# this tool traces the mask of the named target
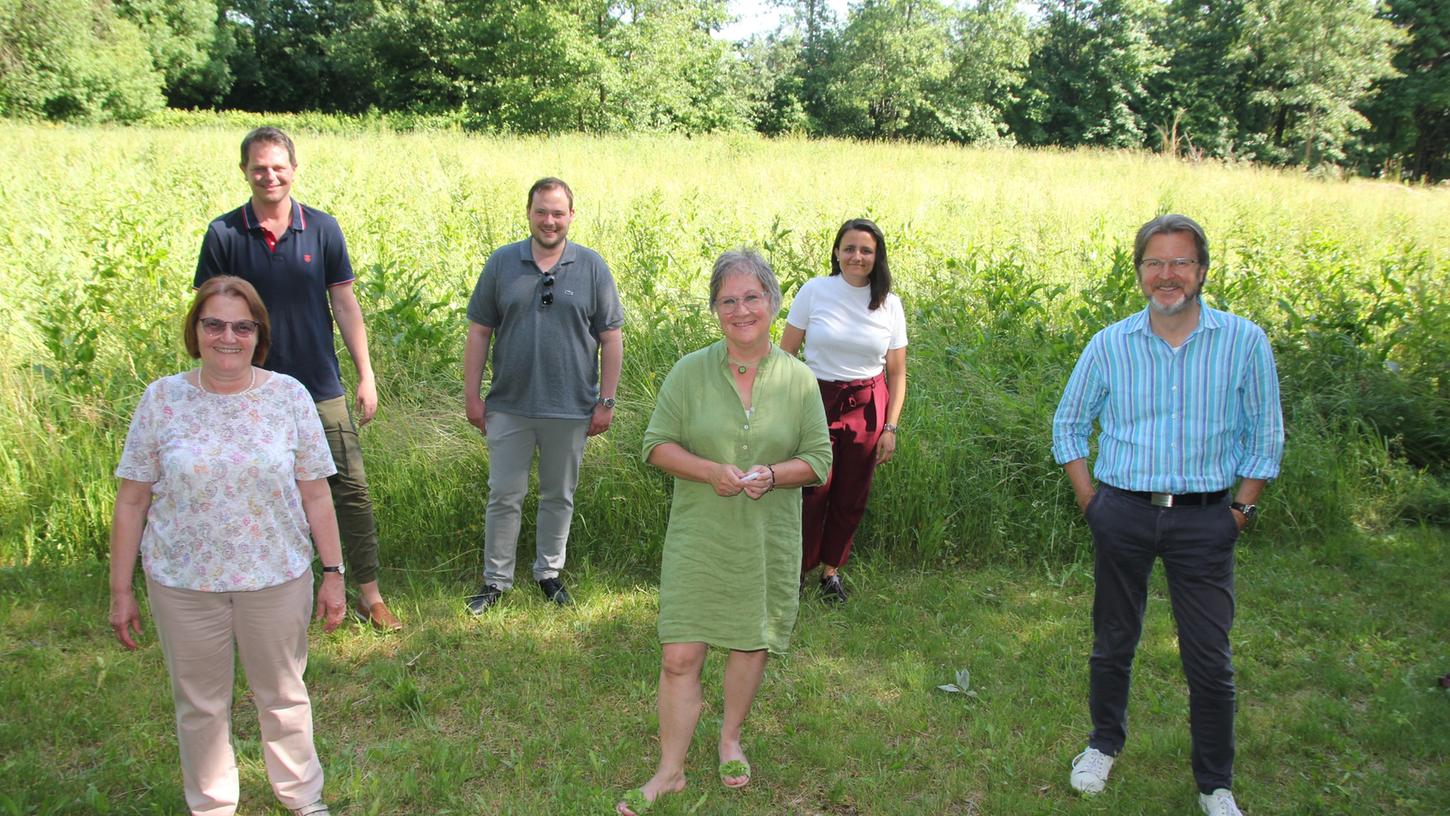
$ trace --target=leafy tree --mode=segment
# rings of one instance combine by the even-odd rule
[[[11,116],[102,121],[134,121],[163,106],[162,90],[163,77],[153,64],[142,30],[117,14],[109,0],[0,0],[0,113]]]
[[[459,65],[469,47],[461,34],[462,21],[451,0],[363,0],[352,7],[348,27],[339,33],[333,58],[341,74],[353,77],[353,98],[335,101],[342,109],[356,112],[372,107],[390,111],[406,111],[416,113],[446,113],[463,108],[473,83]]]
[[[1253,120],[1256,114],[1250,101],[1252,60],[1237,47],[1242,37],[1244,0],[1169,0],[1150,36],[1166,57],[1164,71],[1149,79],[1146,114],[1157,137],[1159,148],[1172,155],[1191,152],[1220,157],[1232,156],[1250,131],[1264,124]]]
[[[114,0],[118,15],[134,23],[144,34],[152,62],[163,75],[168,96],[174,104],[205,104],[219,102],[230,87],[231,75],[227,62],[229,47],[235,45],[228,40],[219,41],[218,10],[216,0]]]
[[[1354,107],[1366,100],[1375,81],[1395,75],[1390,59],[1403,36],[1389,21],[1376,17],[1374,7],[1364,0],[1247,0],[1238,56],[1255,62],[1253,101],[1271,110],[1272,118],[1267,135],[1271,147],[1286,151],[1267,157],[1288,159],[1296,153],[1304,166],[1311,166],[1320,160],[1339,161],[1350,133],[1368,126],[1368,120]]]
[[[1147,81],[1161,70],[1163,55],[1147,34],[1161,10],[1154,0],[1045,0],[1041,5],[1045,21],[1039,33],[1040,39],[1029,63],[1028,76],[1020,101],[1014,106],[1009,121],[1018,138],[1028,144],[1091,145],[1122,147],[1144,144],[1147,131],[1144,115]]]
[[[366,97],[367,78],[346,72],[343,63],[335,59],[333,53],[358,15],[371,9],[367,0],[221,0],[226,34],[235,45],[229,68],[235,79],[225,101],[227,107],[256,111],[350,110]]]
[[[755,130],[768,135],[811,132],[811,121],[805,110],[803,73],[800,68],[801,37],[793,33],[778,33],[762,37],[757,36],[739,46],[745,85],[744,96],[751,108],[750,123]]]
[[[1384,18],[1408,31],[1408,40],[1395,55],[1392,65],[1401,75],[1380,81],[1377,95],[1362,109],[1373,124],[1374,151],[1370,155],[1382,162],[1403,166],[1402,173],[1411,179],[1436,180],[1450,178],[1450,4],[1441,0],[1390,0]]]
[[[915,137],[953,137],[957,124],[939,94],[951,71],[950,8],[936,0],[866,0],[850,14],[833,61],[833,82],[828,92],[828,126],[836,133],[864,138]]]
[[[587,0],[528,0],[515,4],[500,4],[487,0],[460,3],[460,33],[462,41],[456,68],[468,81],[467,107],[476,124],[495,130],[547,133],[573,130],[608,131],[613,118],[605,106],[616,80],[614,65],[602,42],[614,24],[606,3]]]
[[[840,24],[830,3],[825,0],[774,0],[774,5],[787,10],[781,35],[774,40],[777,45],[792,43],[796,45],[794,63],[788,70],[781,64],[773,72],[777,78],[769,94],[771,117],[793,124],[784,129],[802,129],[815,134],[824,134],[829,131],[824,123],[828,116],[829,90],[833,80],[833,67],[840,40]],[[771,57],[783,64],[785,53],[776,49]]]
[[[616,64],[616,83],[605,103],[622,130],[679,130],[694,132],[742,128],[748,125],[750,112],[745,75],[731,46],[711,36],[727,19],[725,4],[716,0],[652,0],[624,5],[624,20],[613,27],[603,44]]]
[[[954,105],[960,117],[969,118],[975,125],[958,127],[960,131],[971,131],[975,137],[966,141],[1002,138],[1007,134],[1006,112],[1017,99],[1025,79],[1032,48],[1027,18],[1013,0],[978,0],[963,9],[955,25],[956,31],[952,70],[947,83],[952,92]]]

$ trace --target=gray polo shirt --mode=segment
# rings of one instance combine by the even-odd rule
[[[486,261],[467,308],[468,320],[493,329],[491,357],[492,383],[485,398],[489,409],[528,417],[577,419],[590,417],[598,397],[599,334],[623,326],[623,312],[612,275],[603,259],[594,251],[569,241],[554,270],[553,303],[543,306],[544,276],[534,261],[529,239],[498,248]]]

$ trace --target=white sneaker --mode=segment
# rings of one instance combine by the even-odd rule
[[[1091,795],[1099,793],[1103,791],[1114,761],[1113,757],[1089,747],[1073,759],[1070,777],[1070,786],[1081,793]]]
[[[1210,794],[1199,794],[1199,801],[1200,807],[1206,816],[1244,816],[1236,804],[1233,796],[1230,790],[1225,788],[1217,788]]]

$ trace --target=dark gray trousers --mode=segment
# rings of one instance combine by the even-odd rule
[[[1093,725],[1089,746],[1109,755],[1118,755],[1126,740],[1126,720],[1132,663],[1141,633],[1149,579],[1155,558],[1163,559],[1173,614],[1177,624],[1180,658],[1188,686],[1193,771],[1200,792],[1232,787],[1235,697],[1229,633],[1234,615],[1234,545],[1239,531],[1227,499],[1213,505],[1164,508],[1104,484],[1087,508],[1086,518],[1093,535],[1095,550],[1094,646],[1090,660],[1090,709]]]

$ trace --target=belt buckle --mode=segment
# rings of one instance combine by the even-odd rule
[[[1174,506],[1174,495],[1170,493],[1164,493],[1152,492],[1150,499],[1151,505],[1158,507],[1170,508]]]

